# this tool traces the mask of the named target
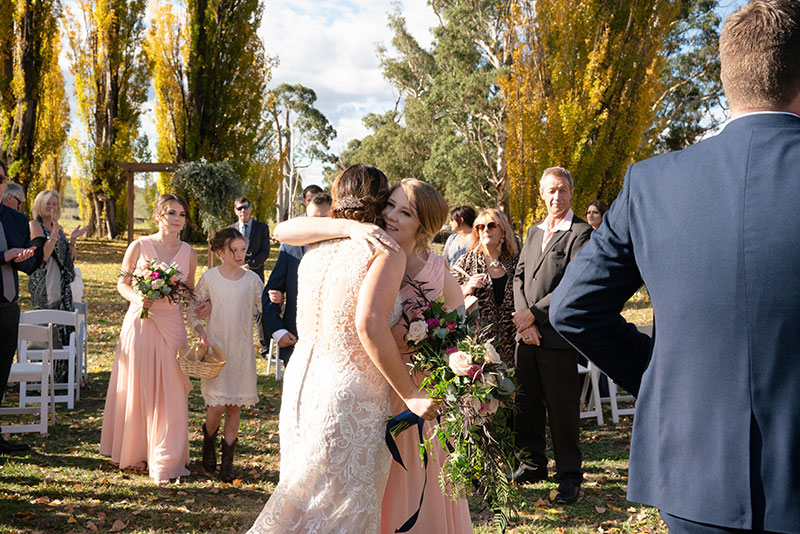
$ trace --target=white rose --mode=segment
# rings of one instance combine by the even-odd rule
[[[426,323],[424,320],[415,321],[410,323],[408,333],[406,337],[407,341],[412,342],[418,342],[422,340],[427,336],[428,328]]]
[[[485,352],[485,356],[487,363],[496,364],[500,364],[502,361],[499,355],[496,350],[492,344],[488,342],[484,344]]]
[[[153,280],[151,287],[153,289],[160,289],[163,285],[164,287],[164,280],[160,278]]]
[[[497,377],[491,373],[482,374],[481,381],[483,385],[488,385],[493,387],[497,387],[498,383]]]
[[[472,366],[471,356],[469,354],[462,351],[456,351],[449,355],[449,366],[456,375],[463,376],[467,376],[469,371]]]

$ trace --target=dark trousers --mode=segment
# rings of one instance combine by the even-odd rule
[[[260,353],[262,356],[266,356],[269,350],[269,337],[266,333],[263,323],[263,316],[261,312],[256,312],[255,318],[259,340],[260,348]]]
[[[543,467],[548,464],[545,453],[546,441],[546,426],[548,416],[556,467],[555,480],[568,480],[580,485],[582,479],[581,468],[582,457],[579,444],[579,396],[577,366],[577,352],[572,349],[549,349],[518,343],[516,353],[516,375],[520,388],[516,396],[517,412],[513,420],[517,446],[528,453],[532,467]]]
[[[4,303],[0,304],[0,403],[2,403],[6,389],[12,363],[13,363],[17,346],[20,315],[20,309],[17,303]]]
[[[674,516],[660,510],[660,515],[668,527],[670,534],[744,534],[749,533],[772,534],[778,534],[773,532],[757,529],[752,530],[718,526],[702,523],[692,521]]]

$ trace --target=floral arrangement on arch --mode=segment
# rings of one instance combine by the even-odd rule
[[[408,326],[406,341],[412,351],[412,372],[424,377],[421,386],[430,397],[441,401],[440,416],[433,435],[425,441],[428,451],[436,440],[450,453],[441,469],[440,482],[443,492],[456,500],[473,490],[478,491],[495,512],[495,521],[504,525],[506,519],[501,506],[513,506],[516,501],[515,489],[509,485],[506,475],[508,468],[513,465],[518,451],[515,447],[510,418],[513,402],[513,395],[517,388],[513,370],[503,363],[487,334],[488,330],[480,326],[477,319],[478,311],[468,314],[463,306],[451,311],[445,307],[443,297],[433,301],[424,298],[422,288],[416,287],[419,297],[413,312],[405,318]]]
[[[130,273],[123,271],[120,276],[131,277],[133,289],[143,296],[155,300],[166,298],[174,304],[182,299],[193,299],[194,295],[191,289],[178,278],[181,273],[176,263],[167,264],[154,258],[145,262],[141,270]],[[149,318],[149,309],[142,308],[139,315],[140,318]]]

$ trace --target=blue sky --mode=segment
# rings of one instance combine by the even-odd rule
[[[376,52],[378,44],[389,45],[392,37],[387,27],[388,14],[399,4],[406,19],[408,29],[424,47],[430,46],[432,38],[430,30],[438,22],[426,0],[266,0],[263,21],[259,32],[268,54],[279,57],[280,65],[274,70],[270,86],[275,87],[282,83],[300,83],[313,89],[318,96],[317,107],[329,120],[339,134],[330,147],[337,154],[352,140],[368,134],[360,119],[367,113],[380,113],[392,108],[397,98],[397,92],[383,79]],[[143,131],[148,135],[155,154],[155,134],[151,100],[142,121]],[[304,171],[304,185],[321,182],[321,165],[315,165]],[[722,0],[719,10],[723,17],[744,3],[744,0]],[[68,79],[67,89],[74,118],[75,102],[72,85]],[[68,65],[62,60],[62,69],[69,78]],[[73,119],[73,133],[81,127]],[[76,0],[64,0],[67,6],[73,6]]]

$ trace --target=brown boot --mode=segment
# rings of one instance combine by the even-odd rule
[[[222,442],[222,457],[219,476],[223,482],[231,482],[234,480],[233,463],[233,458],[236,446],[238,442],[238,438],[231,444],[229,446],[223,437]]]
[[[208,434],[205,424],[202,425],[203,434],[203,439],[202,462],[203,467],[206,472],[211,473],[215,472],[217,467],[216,448],[216,437],[219,429],[218,427],[212,435]]]

